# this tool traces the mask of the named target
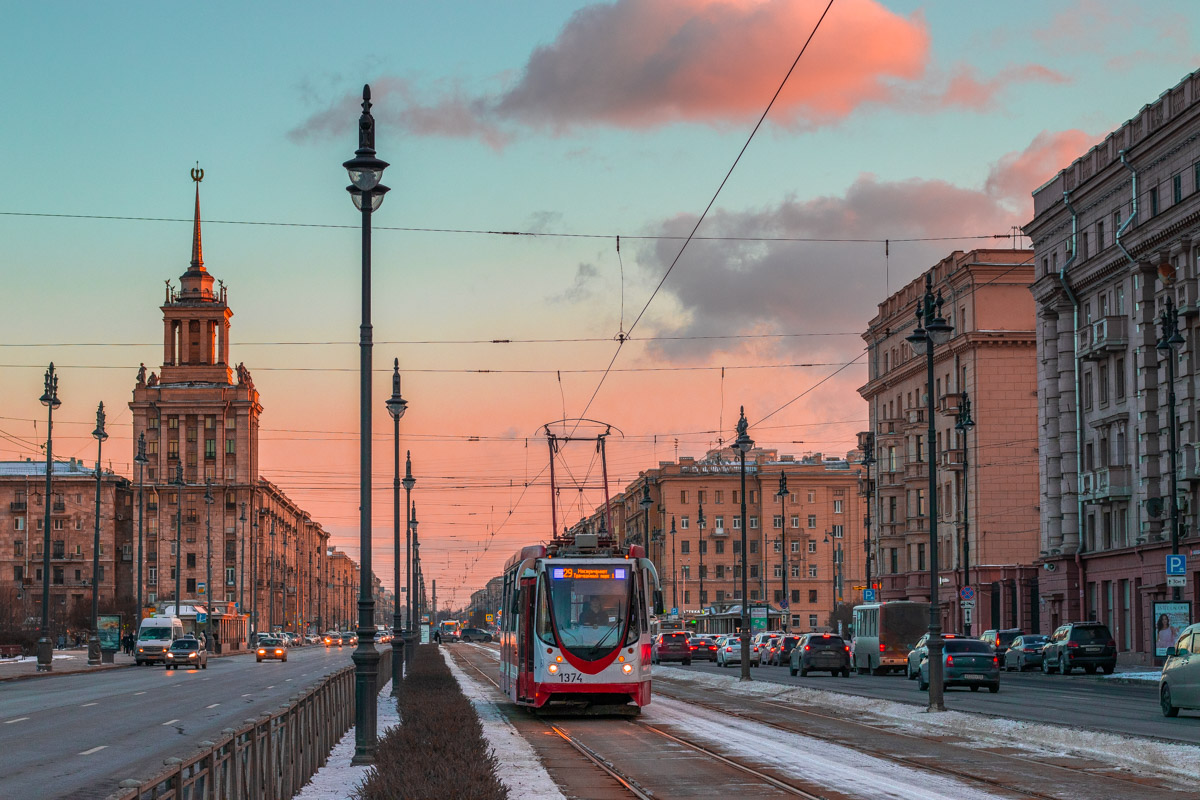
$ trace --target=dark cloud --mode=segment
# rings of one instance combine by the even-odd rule
[[[587,262],[581,262],[578,266],[572,284],[561,292],[547,297],[548,301],[558,303],[573,303],[583,301],[593,297],[593,287],[601,275],[595,265]]]

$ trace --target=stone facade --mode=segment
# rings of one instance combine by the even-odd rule
[[[1166,355],[1155,347],[1161,336],[1159,320],[1169,298],[1178,310],[1183,343],[1176,355],[1177,479],[1183,553],[1198,553],[1196,488],[1200,477],[1197,422],[1197,324],[1200,300],[1200,71],[1169,89],[1034,193],[1035,217],[1025,228],[1036,253],[1037,275],[1032,288],[1037,307],[1040,466],[1042,478],[1041,530],[1043,626],[1094,617],[1109,624],[1124,660],[1146,662],[1152,655],[1152,601],[1169,599],[1164,563],[1171,546],[1170,437]],[[1199,603],[1197,565],[1192,565],[1184,598]]]
[[[778,610],[783,600],[783,553],[787,551],[789,628],[800,631],[829,626],[835,605],[861,603],[864,575],[864,506],[858,490],[862,469],[854,462],[815,455],[799,459],[770,449],[753,449],[746,457],[748,588],[751,603],[765,601]],[[683,616],[693,616],[706,608],[723,609],[741,599],[740,466],[736,451],[726,448],[709,451],[703,459],[683,458],[646,471],[610,500],[611,526],[622,542],[648,544],[647,553],[658,569],[666,608],[678,608]],[[605,515],[603,505],[573,529],[597,532]],[[781,471],[787,474],[788,495],[782,501],[777,496]],[[647,511],[640,506],[645,486],[649,486],[651,505]],[[698,522],[701,504],[706,522],[702,529]]]
[[[1033,305],[1027,289],[1034,273],[1031,251],[995,249],[953,253],[880,304],[864,335],[868,350],[869,381],[858,390],[869,406],[869,433],[873,434],[876,463],[871,471],[874,564],[883,600],[929,600],[929,478],[926,356],[916,356],[906,339],[916,326],[916,308],[924,295],[926,273],[944,300],[942,314],[954,329],[948,343],[934,348],[935,453],[938,517],[938,565],[943,581],[939,595],[944,631],[965,631],[967,624],[957,596],[965,584],[976,590],[972,631],[1012,626],[1036,632],[1038,529],[1036,378]],[[966,391],[975,425],[964,433],[956,427],[962,393]]]
[[[358,614],[357,607],[358,583],[360,572],[356,563],[345,553],[331,547],[328,551],[328,575],[329,583],[328,606],[329,627],[334,627],[340,630],[356,630]]]
[[[32,461],[0,462],[0,556],[0,627],[30,630],[40,627],[45,547],[45,463]],[[96,471],[73,459],[53,464],[50,512],[50,617],[52,638],[68,629],[90,629],[96,502]],[[101,480],[99,587],[99,613],[134,614],[133,552],[131,548],[133,496],[127,479],[105,471]]]

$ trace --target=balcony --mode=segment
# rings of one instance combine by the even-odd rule
[[[905,534],[915,534],[928,535],[928,527],[924,516],[906,517],[905,530]]]
[[[710,533],[711,536],[718,537],[725,537],[728,533],[729,529],[723,528],[714,528]]]
[[[909,425],[926,424],[927,419],[926,414],[926,410],[923,406],[916,408],[911,408],[906,411],[906,423]]]
[[[27,502],[23,501],[15,501],[10,503],[10,512],[25,512],[27,509]]]
[[[878,477],[881,488],[897,488],[903,485],[903,473],[899,470],[883,471],[881,470]]]
[[[1105,501],[1117,499],[1129,499],[1132,495],[1132,473],[1131,466],[1115,466],[1101,469],[1094,472],[1093,500],[1098,501]]]
[[[918,462],[907,462],[904,466],[904,479],[906,482],[920,480],[928,480],[929,473],[928,470],[928,463],[924,461]]]
[[[956,392],[943,394],[938,398],[937,405],[938,413],[945,415],[957,415],[959,412],[959,408],[961,401],[961,393]]]
[[[1105,316],[1079,330],[1077,347],[1080,358],[1086,360],[1100,360],[1112,354],[1125,352],[1128,345],[1128,319],[1122,316]]]
[[[65,512],[65,503],[62,501],[55,501],[52,505],[52,511],[59,513]]]
[[[1178,469],[1177,476],[1179,481],[1193,481],[1200,480],[1200,455],[1195,444],[1185,444],[1180,448],[1178,460]]]
[[[146,504],[146,512],[158,512],[158,502],[150,502]]]
[[[1200,281],[1195,278],[1181,280],[1178,284],[1176,304],[1180,314],[1189,317],[1197,315],[1200,311]]]
[[[963,469],[965,460],[965,451],[961,448],[953,448],[942,451],[939,455],[939,464],[942,469],[955,470],[959,470]]]

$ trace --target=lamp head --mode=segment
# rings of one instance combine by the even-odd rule
[[[44,405],[49,407],[53,410],[58,408],[62,404],[57,395],[57,385],[58,381],[53,362],[51,362],[45,374],[45,390],[43,394],[40,398],[40,402]]]
[[[780,475],[779,486],[776,496],[782,499],[788,495],[787,481],[785,472],[781,471]]]
[[[137,464],[143,465],[149,462],[146,455],[145,438],[144,431],[139,436],[137,448],[137,453],[134,460]]]
[[[353,186],[362,192],[371,192],[377,187],[384,171],[389,165],[376,157],[375,144],[375,123],[371,110],[370,90],[369,85],[365,85],[363,91],[362,112],[359,122],[359,145],[354,158],[343,163]]]
[[[385,404],[389,413],[395,421],[403,417],[407,407],[407,402],[401,395],[401,379],[398,368],[398,357],[394,362],[394,373],[392,379],[392,385],[393,391],[391,397],[387,400]]]
[[[92,433],[92,436],[102,443],[109,437],[105,430],[105,424],[106,416],[104,410],[103,402],[101,401],[98,406],[96,417],[97,420],[96,427]]]
[[[914,353],[918,356],[925,355],[930,344],[930,340],[926,330],[923,326],[921,313],[918,310],[917,317],[917,326],[913,331],[906,339],[909,343]]]
[[[737,426],[737,437],[733,445],[735,449],[743,455],[747,453],[754,447],[754,443],[748,434],[748,423],[744,414],[744,406],[740,406],[740,417]]]
[[[415,480],[412,475],[411,462],[411,451],[406,451],[406,473],[405,477],[402,481],[402,484],[406,490],[411,491],[415,484]]]
[[[653,504],[650,495],[648,482],[643,485],[643,490],[642,497],[639,504],[644,511],[647,511]]]

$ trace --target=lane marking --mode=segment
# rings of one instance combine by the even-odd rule
[[[4,724],[11,724],[30,719],[27,717],[13,718],[15,719],[6,720]]]
[[[253,695],[249,693],[245,694],[240,695],[243,697],[249,697]]]
[[[208,709],[211,709],[216,707],[220,705],[220,703],[214,703],[205,707]]]
[[[266,687],[267,689],[271,689],[275,688],[274,684]]]
[[[82,704],[81,707],[85,707],[94,706],[100,704],[97,702],[90,702],[88,703]]]
[[[135,692],[134,695],[141,695],[146,693],[146,691],[144,689],[143,691]]]
[[[285,679],[285,682],[290,682],[294,679],[288,678],[290,679]]]
[[[172,719],[172,720],[162,723],[163,726],[166,726],[171,725],[179,721],[178,719]]]
[[[97,752],[101,750],[106,748],[108,746],[101,745],[79,753],[79,755],[89,755]]]

